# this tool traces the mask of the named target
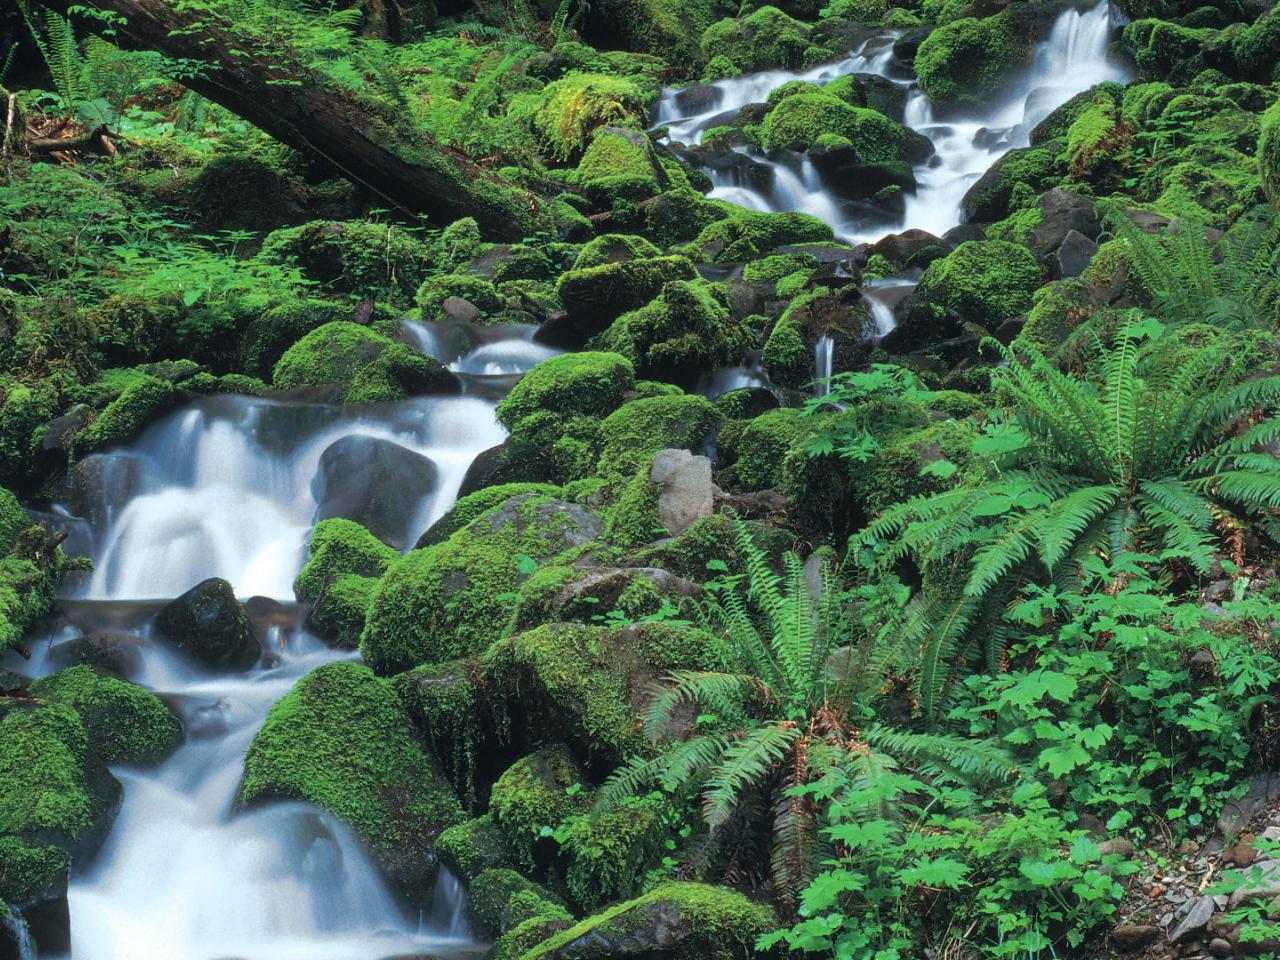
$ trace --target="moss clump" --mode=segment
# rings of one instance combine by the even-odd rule
[[[1112,99],[1101,96],[1079,114],[1067,131],[1068,177],[1075,182],[1101,182],[1106,175],[1108,167],[1114,167],[1118,156],[1129,150],[1132,145],[1132,131],[1120,115],[1120,111]]]
[[[563,160],[581,155],[598,129],[613,125],[640,125],[649,98],[644,86],[634,79],[595,73],[572,73],[548,84],[539,95],[529,114],[533,130],[552,155]]]
[[[966,241],[946,257],[931,264],[922,276],[907,311],[909,317],[928,311],[956,316],[961,322],[974,323],[993,330],[1002,321],[1026,312],[1032,306],[1032,297],[1041,279],[1040,268],[1028,248],[1006,241]]]
[[[1013,69],[1028,61],[1031,50],[1030,39],[1006,12],[984,19],[964,18],[937,28],[928,35],[917,51],[914,64],[921,88],[936,107],[957,107],[980,104],[995,91]]]
[[[585,773],[564,744],[550,744],[514,763],[493,785],[490,797],[490,813],[509,839],[519,864],[528,871],[546,863],[555,852],[555,843],[542,833],[545,828],[555,829],[566,819],[584,812],[590,805],[591,795],[582,788]]]
[[[641,897],[618,904],[552,936],[527,954],[527,960],[534,960],[553,955],[578,942],[624,942],[652,923],[655,914],[668,918],[667,951],[679,960],[746,960],[753,955],[756,938],[777,926],[777,919],[768,907],[753,903],[735,891],[703,884],[674,882],[663,884]]]
[[[756,259],[773,252],[779,246],[796,244],[829,242],[834,238],[831,227],[814,217],[801,213],[764,213],[742,210],[733,213],[726,219],[716,221],[705,228],[690,245],[700,258],[713,262],[735,262]]]
[[[821,11],[821,17],[826,18],[836,18],[865,23],[879,23],[889,11],[890,7],[887,0],[832,0]]]
[[[700,43],[703,54],[707,59],[722,58],[742,72],[748,72],[773,68],[795,69],[805,64],[806,53],[812,45],[810,37],[813,28],[773,6],[762,6],[746,17],[722,19],[708,27],[702,35]]]
[[[32,683],[29,689],[30,696],[71,707],[80,718],[95,755],[105,763],[154,764],[164,760],[180,745],[183,735],[181,724],[172,711],[152,693],[136,685],[112,676],[100,674],[91,667],[81,665],[70,667]]]
[[[576,817],[565,832],[564,857],[567,861],[565,872],[565,884],[573,900],[585,910],[598,909],[602,904],[638,894],[643,888],[643,878],[648,871],[660,865],[666,852],[664,843],[669,837],[670,823],[664,815],[668,803],[660,799],[646,797],[630,799],[609,811]]]
[[[181,402],[182,394],[171,382],[157,377],[141,375],[132,379],[119,395],[105,406],[90,423],[76,434],[72,446],[76,455],[82,455],[90,451],[120,444],[135,436],[146,425]]]
[[[743,280],[752,283],[764,283],[775,282],[795,272],[815,269],[819,263],[811,254],[803,253],[773,255],[744,265]]]
[[[568,271],[557,282],[557,295],[575,323],[590,333],[601,331],[616,318],[647,303],[659,294],[666,283],[675,280],[697,280],[697,273],[689,259],[674,256],[629,260]]]
[[[351,295],[355,297],[401,304],[409,303],[434,263],[432,247],[395,224],[352,221],[314,221],[301,226],[276,230],[266,238],[259,256],[264,262],[298,266],[306,277],[320,284],[325,293]]]
[[[41,563],[16,554],[0,558],[0,655],[20,642],[26,631],[51,610],[54,600],[63,562],[59,553],[48,563]]]
[[[761,133],[762,145],[767,149],[786,149],[804,151],[818,144],[824,136],[834,135],[853,145],[862,163],[878,163],[901,159],[905,136],[902,126],[875,110],[851,105],[835,96],[819,93],[794,95],[785,99],[766,116]]]
[[[629,359],[640,376],[692,385],[703,371],[735,362],[750,347],[752,338],[750,330],[730,313],[722,294],[706,283],[677,280],[666,284],[656,298],[646,305],[621,316],[603,333],[592,340],[590,346],[613,351]]]
[[[368,610],[379,583],[378,579],[350,574],[341,574],[322,588],[307,616],[307,624],[321,636],[330,640],[333,645],[345,649],[356,649],[365,626]]]
[[[1048,284],[1034,292],[1032,306],[1028,312],[1027,321],[1020,333],[1018,338],[1034,343],[1040,350],[1053,354],[1089,316],[1093,308],[1089,301],[1090,288],[1083,282],[1072,279]]]
[[[564,908],[542,901],[543,912],[513,926],[495,941],[491,960],[520,960],[535,947],[553,935],[573,925],[573,916]]]
[[[490,814],[449,827],[441,833],[436,843],[436,854],[451,870],[465,882],[470,884],[481,874],[489,870],[510,868],[514,861],[514,854],[509,840]]]
[[[622,234],[606,234],[595,238],[584,245],[573,264],[573,269],[586,269],[608,264],[640,259],[647,259],[661,256],[661,251],[645,237]]]
[[[20,533],[32,525],[31,519],[14,494],[0,486],[0,556],[7,554],[13,547]]]
[[[749,490],[767,489],[778,485],[782,480],[782,468],[787,453],[797,438],[807,432],[809,424],[797,409],[779,409],[769,411],[746,423],[732,445],[736,456],[734,472],[740,485]]]
[[[428,280],[418,290],[415,298],[424,320],[432,321],[440,318],[445,302],[453,298],[464,300],[473,305],[479,310],[482,317],[496,314],[503,309],[504,301],[493,282],[486,279],[465,274],[450,274]]]
[[[664,66],[670,65],[680,76],[688,76],[703,59],[696,40],[715,19],[720,5],[716,0],[597,0],[588,10],[584,28],[588,36],[607,32],[608,37],[620,39],[627,49],[647,53],[661,58]]]
[[[369,846],[376,859],[409,896],[420,900],[429,890],[434,863],[428,853],[442,830],[464,820],[460,804],[428,755],[414,737],[413,727],[392,686],[361,665],[340,662],[322,666],[302,678],[271,710],[246,755],[238,802],[250,806],[277,800],[302,800],[316,805],[343,820]]]
[[[592,139],[575,171],[575,178],[590,197],[592,190],[591,183],[607,178],[625,176],[652,181],[654,186],[648,195],[652,196],[668,185],[667,174],[659,162],[651,144],[644,134],[629,130],[607,127],[598,131]]]
[[[1053,139],[1031,148],[1011,151],[993,165],[964,196],[962,206],[968,221],[985,223],[1003,220],[1016,210],[1033,206],[1043,191],[1054,184],[1066,171],[1065,160],[1066,144],[1064,139]]]
[[[578,416],[602,416],[620,406],[624,394],[635,385],[634,366],[626,358],[614,353],[600,352],[583,352],[552,357],[539,364],[523,376],[497,408],[497,419],[513,431],[522,419],[544,412],[567,418]]]
[[[42,900],[59,890],[65,883],[70,864],[70,857],[66,851],[54,846],[27,842],[15,836],[0,836],[0,921],[5,918],[5,903],[23,904]]]
[[[1258,150],[1258,161],[1264,189],[1268,197],[1274,205],[1280,206],[1280,102],[1268,109],[1263,115]]]
[[[1161,19],[1148,18],[1133,21],[1124,27],[1123,36],[1125,44],[1131,49],[1142,79],[1162,80],[1174,83],[1188,83],[1217,60],[1217,48],[1222,44],[1219,30],[1206,27],[1191,27]]]
[[[293,587],[299,601],[316,602],[324,587],[343,575],[354,574],[363,577],[380,577],[399,555],[397,551],[378,540],[360,524],[342,517],[321,520],[312,531],[308,546],[306,563],[296,578]]]
[[[309,333],[288,349],[275,366],[272,384],[280,390],[311,386],[346,385],[341,398],[343,402],[384,402],[402,399],[407,395],[434,391],[457,392],[457,379],[436,361],[367,328],[348,321],[333,321]]]
[[[420,537],[416,545],[419,549],[443,542],[477,517],[517,496],[528,494],[553,497],[558,496],[562,490],[559,486],[543,483],[505,483],[486,487],[462,497]]]
[[[812,380],[816,373],[814,356],[810,340],[816,341],[818,335],[810,329],[812,319],[808,306],[828,293],[825,289],[820,288],[794,298],[770,331],[762,352],[762,364],[773,382],[784,387],[799,388]]]
[[[515,604],[517,588],[536,565],[600,535],[603,525],[590,511],[541,496],[522,495],[478,517],[442,543],[412,552],[391,565],[374,597],[360,646],[365,661],[382,673],[393,673],[424,663],[434,663],[481,652],[502,635]]]
[[[258,314],[248,324],[241,340],[239,354],[240,363],[245,372],[256,377],[269,378],[277,362],[289,347],[306,334],[331,321],[350,316],[350,306],[330,300],[307,299],[283,302]]]
[[[88,835],[103,812],[101,798],[95,796],[90,782],[88,740],[80,717],[70,706],[51,702],[7,709],[0,717],[0,834],[39,836],[67,847]]]
[[[510,869],[493,869],[484,872],[474,879],[469,890],[468,907],[473,924],[483,933],[491,935],[503,933],[533,918],[568,918],[568,914],[557,897],[545,888]]]
[[[628,402],[603,420],[600,431],[605,440],[597,471],[603,475],[628,476],[641,466],[647,466],[654,453],[667,448],[682,448],[698,453],[722,420],[714,405],[699,395],[676,394],[643,398]]]

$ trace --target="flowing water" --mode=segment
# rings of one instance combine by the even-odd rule
[[[56,512],[95,561],[93,575],[68,581],[58,620],[25,663],[12,655],[4,664],[34,676],[56,669],[49,653],[58,641],[101,630],[127,637],[137,654],[129,676],[166,697],[183,717],[188,739],[171,759],[153,771],[119,770],[125,800],[105,846],[93,863],[73,877],[70,896],[74,960],[364,960],[425,954],[451,956],[476,948],[465,917],[465,895],[455,878],[442,872],[428,913],[406,914],[348,830],[332,816],[295,802],[237,814],[232,807],[246,749],[268,710],[308,669],[350,655],[329,649],[302,626],[303,610],[289,602],[311,526],[325,516],[350,516],[404,549],[452,504],[471,460],[503,437],[493,406],[520,374],[554,352],[532,341],[533,328],[407,323],[405,339],[449,365],[465,382],[464,394],[358,408],[236,397],[206,397],[156,423],[126,448],[92,455],[79,466]],[[666,90],[654,120],[668,125],[673,140],[692,144],[721,114],[765,99],[770,90],[794,78],[825,82],[845,73],[872,73],[907,87],[906,122],[932,139],[938,158],[917,171],[919,186],[896,229],[919,227],[939,234],[960,221],[960,200],[968,186],[1007,150],[1026,143],[1031,127],[1071,95],[1104,80],[1126,78],[1104,55],[1114,27],[1106,4],[1062,14],[1017,88],[983,114],[939,123],[909,78],[895,73],[891,32],[870,40],[849,58],[802,73],[773,71],[722,82],[701,99]],[[150,621],[161,602],[214,575],[228,579],[242,598],[259,596],[282,602],[251,605],[267,654],[257,669],[238,676],[199,673],[151,641]],[[767,189],[726,170],[714,171],[715,195],[759,210],[805,210],[831,223],[843,240],[870,239],[889,231],[881,224],[858,223],[828,194],[812,166],[751,157],[769,173]],[[879,333],[892,329],[894,303],[912,286],[910,278],[864,285]],[[698,389],[711,397],[738,386],[767,385],[757,362],[706,373]],[[34,955],[19,918],[5,920],[24,960]],[[817,343],[814,364],[822,376],[831,373],[831,340]]]

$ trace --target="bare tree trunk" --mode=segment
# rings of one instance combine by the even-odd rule
[[[487,235],[500,239],[520,239],[539,220],[540,202],[535,196],[503,182],[456,150],[443,145],[383,101],[339,87],[320,72],[298,61],[287,47],[252,34],[221,16],[205,11],[179,10],[168,0],[81,0],[84,5],[125,18],[115,26],[111,39],[123,47],[154,50],[172,58],[202,65],[186,85],[290,146],[323,157],[349,179],[370,189],[398,209],[445,223],[464,216],[474,217]],[[64,13],[73,0],[41,0]],[[101,30],[104,24],[93,19],[90,28]]]

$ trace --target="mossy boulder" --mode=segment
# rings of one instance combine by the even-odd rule
[[[392,686],[361,665],[343,662],[324,665],[303,677],[287,695],[273,706],[246,754],[244,776],[238,792],[238,803],[245,808],[275,801],[298,800],[314,804],[342,820],[365,842],[381,867],[407,897],[421,904],[429,895],[435,863],[430,851],[442,831],[465,820],[462,809],[454,793],[416,737],[413,726]]]
[[[564,831],[563,851],[565,886],[575,904],[588,911],[598,909],[604,904],[637,895],[644,889],[644,876],[662,864],[673,821],[669,804],[659,797],[631,797],[608,810],[587,813],[574,818]]]
[[[595,133],[575,171],[573,179],[588,199],[607,202],[613,197],[619,178],[634,182],[629,189],[635,199],[647,199],[671,187],[671,177],[663,166],[653,144],[646,135],[638,131],[615,127],[605,127]]]
[[[468,315],[477,320],[485,319],[502,312],[505,302],[492,280],[468,274],[455,273],[433,278],[427,281],[418,289],[415,299],[424,320],[435,321],[443,317]]]
[[[791,388],[803,387],[817,376],[815,347],[821,337],[826,336],[832,341],[832,370],[837,372],[858,366],[866,360],[875,328],[869,307],[853,287],[835,291],[820,287],[794,297],[768,333],[762,353],[762,363],[774,384]]]
[[[32,525],[32,520],[14,494],[0,486],[0,556],[8,554],[15,544],[19,534]]]
[[[944,258],[929,265],[916,288],[899,306],[900,326],[884,339],[885,348],[897,352],[917,349],[955,335],[962,324],[973,324],[992,331],[1003,321],[1024,313],[1031,307],[1033,295],[1041,280],[1041,270],[1030,250],[1020,244],[998,240],[965,242]]]
[[[656,298],[644,306],[622,315],[605,331],[590,342],[589,346],[618,353],[632,362],[639,376],[692,386],[704,371],[736,362],[752,343],[751,331],[730,312],[724,297],[716,288],[705,283],[678,280],[667,283]]]
[[[649,100],[656,92],[642,78],[614,76],[605,73],[575,72],[548,83],[531,104],[529,118],[534,133],[553,156],[566,160],[579,158],[599,129],[624,123],[639,127]]]
[[[434,663],[481,652],[502,635],[515,604],[517,587],[535,567],[569,548],[594,540],[604,530],[600,519],[588,509],[528,493],[514,498],[473,520],[442,543],[414,551],[392,564],[373,598],[360,647],[364,660],[381,673],[395,673],[423,663]]]
[[[1143,79],[1167,81],[1173,83],[1188,83],[1204,70],[1218,66],[1233,66],[1229,41],[1221,31],[1208,27],[1195,27],[1156,18],[1148,18],[1133,21],[1124,27],[1123,40],[1131,51]]]
[[[80,718],[93,751],[105,763],[151,765],[166,759],[182,743],[183,733],[179,719],[162,701],[145,689],[116,677],[101,673],[87,665],[70,667],[33,682],[28,689],[29,695],[37,699],[65,705],[75,711]]]
[[[321,520],[312,530],[307,549],[307,560],[292,585],[298,601],[315,602],[327,585],[343,575],[354,575],[373,578],[381,577],[391,563],[399,557],[398,552],[381,542],[360,524],[342,517]]]
[[[1032,35],[1006,12],[983,19],[969,17],[960,19],[933,30],[921,44],[915,55],[914,66],[921,88],[935,106],[941,108],[957,108],[982,104],[995,93],[1012,72],[1029,61],[1032,50]]]
[[[430,245],[396,224],[353,221],[314,221],[301,226],[276,230],[266,237],[259,257],[267,263],[298,266],[307,278],[318,283],[326,294],[340,294],[407,305],[433,265],[433,252]]]
[[[457,377],[433,358],[427,357],[370,329],[348,321],[333,321],[309,333],[288,349],[275,366],[272,383],[278,390],[331,385],[341,387],[339,402],[387,402],[422,393],[457,393],[460,387]]]
[[[804,65],[813,45],[810,38],[813,28],[775,7],[765,5],[743,17],[723,19],[709,26],[702,35],[700,42],[703,55],[708,60],[722,58],[739,71],[748,72],[774,68],[794,69]]]
[[[0,836],[0,949],[8,948],[10,931],[5,922],[9,907],[18,909],[35,948],[46,954],[62,954],[70,949],[70,919],[67,898],[67,890],[71,858],[64,849],[37,842],[29,842],[15,836]],[[7,956],[20,956],[13,952]]]
[[[688,246],[689,252],[701,261],[726,263],[752,260],[772,253],[780,246],[797,244],[830,242],[833,238],[832,228],[817,218],[803,213],[765,213],[736,209],[726,218],[710,224]]]
[[[661,255],[661,251],[645,237],[625,234],[605,234],[594,238],[583,246],[573,264],[573,269],[585,269],[602,265],[640,259],[651,259]]]
[[[700,395],[680,393],[641,398],[627,402],[603,420],[600,427],[603,443],[597,472],[604,476],[628,476],[641,466],[646,466],[654,454],[663,449],[678,448],[699,452],[723,419],[712,403]]]
[[[760,490],[777,486],[783,480],[783,466],[787,453],[798,438],[809,431],[810,425],[797,408],[783,408],[766,412],[740,425],[740,429],[733,431],[731,451],[734,457],[734,476],[740,486],[748,490]]]
[[[19,534],[12,552],[7,556],[0,556],[0,655],[21,641],[26,632],[51,611],[57,592],[57,588],[67,562],[61,550],[49,548],[45,533],[39,528],[29,527]]]
[[[787,97],[766,115],[761,131],[761,143],[767,150],[781,149],[807,151],[816,146],[823,146],[822,138],[833,136],[843,138],[839,143],[852,149],[858,163],[865,165],[901,160],[917,155],[915,139],[905,127],[876,110],[854,105],[824,91]]]
[[[559,486],[543,483],[506,483],[485,487],[462,497],[420,537],[415,547],[421,549],[444,541],[479,516],[517,496],[528,494],[556,497],[562,492]]]
[[[716,669],[715,641],[698,630],[670,624],[640,624],[622,629],[563,623],[547,625],[500,640],[485,653],[483,672],[496,706],[510,718],[512,732],[519,730],[531,743],[565,741],[582,757],[608,767],[625,758],[650,750],[640,722],[654,682],[672,669]]]
[[[1003,220],[1016,211],[1031,207],[1045,190],[1055,185],[1066,172],[1066,138],[1054,138],[1032,147],[1010,151],[988,169],[966,193],[962,201],[962,208],[967,222],[991,223]]]
[[[601,48],[619,47],[660,57],[665,65],[670,65],[680,75],[689,75],[703,58],[696,40],[722,11],[722,4],[714,0],[598,0],[586,9],[582,27],[584,34]]]
[[[252,376],[269,379],[276,364],[288,348],[308,333],[332,321],[351,317],[350,305],[331,300],[319,299],[300,299],[283,302],[255,314],[246,327],[240,341],[239,362],[242,369]]]
[[[571,919],[562,902],[555,894],[511,869],[498,868],[485,871],[473,880],[468,892],[468,913],[474,927],[485,937],[503,934],[534,918],[567,921]]]
[[[567,313],[566,319],[547,332],[553,343],[570,348],[580,348],[588,338],[605,330],[616,319],[626,312],[639,308],[658,296],[665,284],[674,280],[696,281],[697,273],[689,259],[677,256],[666,256],[602,263],[597,266],[571,270],[562,275],[557,283],[557,294]]]
[[[121,444],[135,437],[147,425],[180,405],[186,398],[182,391],[169,380],[144,374],[130,377],[118,396],[108,402],[72,439],[71,448],[74,455],[82,456],[92,451]]]
[[[594,960],[629,955],[657,960],[744,960],[756,956],[755,943],[758,937],[776,928],[778,921],[770,908],[752,902],[736,891],[702,884],[674,882],[662,884],[641,897],[611,907],[562,932],[557,933],[526,954],[527,960]]]
[[[515,856],[510,841],[491,815],[485,815],[450,827],[441,833],[436,842],[435,851],[441,862],[465,883],[470,884],[481,874],[488,870],[511,868],[515,862]]]
[[[509,839],[520,866],[526,870],[545,869],[557,852],[557,843],[544,832],[544,828],[556,829],[564,820],[587,811],[591,801],[591,793],[584,789],[585,773],[564,744],[548,744],[516,762],[493,784],[489,800],[491,816]]]
[[[539,413],[549,413],[566,418],[581,416],[602,417],[622,404],[625,393],[635,385],[635,371],[630,361],[618,354],[606,352],[583,352],[552,357],[542,362],[526,373],[497,407],[496,416],[502,424],[514,431],[521,420]]]

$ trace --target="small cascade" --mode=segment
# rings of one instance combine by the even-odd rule
[[[904,124],[932,140],[936,155],[916,169],[917,191],[907,195],[904,213],[896,223],[845,210],[823,185],[811,163],[800,158],[798,171],[780,160],[740,148],[750,161],[768,173],[748,183],[741,164],[708,165],[706,171],[715,185],[712,196],[761,211],[799,211],[809,213],[832,225],[838,239],[851,243],[871,242],[889,233],[918,228],[940,236],[962,221],[961,200],[971,185],[1009,150],[1027,146],[1033,127],[1073,96],[1105,80],[1128,81],[1129,71],[1108,59],[1108,46],[1115,29],[1109,4],[1105,0],[1086,10],[1067,9],[1058,16],[1046,41],[1037,46],[1029,69],[996,102],[969,116],[938,118],[912,77],[896,75],[892,47],[897,35],[890,31],[869,40],[843,60],[802,72],[768,71],[704,86],[664,91],[655,110],[655,126],[666,126],[671,142],[700,145],[703,133],[749,103],[763,103],[772,89],[795,79],[822,84],[847,73],[877,74],[907,89]]]
[[[824,333],[818,340],[815,346],[815,369],[816,373],[815,390],[817,396],[822,397],[827,396],[830,392],[830,385],[829,380],[832,375],[833,359],[833,342],[830,336]]]
[[[451,370],[466,377],[510,377],[523,374],[543,360],[562,352],[532,340],[539,327],[532,324],[510,324],[483,326],[461,323],[410,321],[402,321],[405,339],[422,353],[438,360]]]
[[[915,281],[910,279],[895,278],[881,281],[871,281],[863,285],[861,292],[869,307],[876,329],[876,334],[882,337],[892,331],[896,326],[895,307],[915,286]]]
[[[9,907],[7,912],[0,915],[0,924],[13,944],[13,948],[16,953],[16,960],[37,960],[37,955],[26,923],[17,908]]]
[[[467,891],[459,879],[448,868],[441,866],[438,872],[429,913],[425,916],[419,932],[424,936],[431,935],[443,940],[465,943],[473,940],[467,909]]]

